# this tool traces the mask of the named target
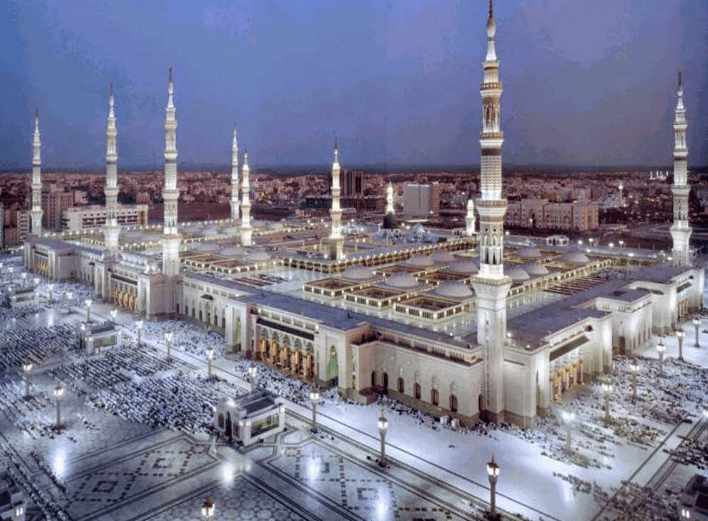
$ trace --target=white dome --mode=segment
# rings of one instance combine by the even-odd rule
[[[406,288],[412,288],[417,287],[419,283],[416,278],[409,274],[405,273],[401,273],[392,275],[386,280],[385,284],[389,286],[401,289]]]
[[[270,255],[264,250],[253,250],[248,256],[248,260],[251,262],[261,262],[271,259]]]
[[[543,265],[539,263],[531,263],[521,267],[530,275],[537,276],[541,275],[545,275],[549,273],[548,269]]]
[[[505,266],[504,274],[509,277],[515,282],[519,282],[529,280],[529,276],[528,273],[519,267],[509,267],[508,270]]]
[[[475,274],[479,272],[479,268],[476,262],[471,260],[460,260],[462,261],[457,261],[449,265],[446,271],[454,273],[466,275]]]
[[[231,246],[223,249],[219,252],[220,255],[227,256],[235,256],[240,255],[243,253],[243,249],[241,247],[235,246]]]
[[[359,266],[355,266],[348,269],[342,273],[342,277],[353,280],[365,280],[373,278],[376,276],[369,268]]]
[[[455,298],[468,298],[474,295],[471,290],[467,285],[460,282],[445,282],[436,289],[435,293],[441,296]]]
[[[218,230],[215,228],[207,228],[198,233],[201,236],[213,236],[218,235]]]
[[[456,260],[454,255],[450,252],[446,250],[439,250],[431,254],[429,258],[433,261],[437,263],[450,263]]]
[[[528,246],[520,249],[516,253],[516,255],[523,258],[539,258],[543,256],[536,247],[532,246]]]
[[[573,252],[569,252],[561,256],[558,260],[562,262],[573,264],[585,264],[589,262],[588,257],[584,253],[577,251]]]
[[[219,245],[218,245],[214,243],[210,243],[206,242],[208,243],[199,243],[194,247],[194,251],[195,250],[203,252],[213,252],[219,249]]]
[[[419,256],[414,256],[408,259],[404,264],[411,266],[418,267],[425,267],[433,265],[433,261],[429,257],[423,256],[417,255]]]

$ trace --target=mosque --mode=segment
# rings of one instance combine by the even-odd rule
[[[302,379],[337,388],[342,395],[367,404],[383,393],[412,407],[468,425],[483,420],[531,425],[569,390],[610,369],[613,353],[632,355],[651,344],[653,335],[669,334],[702,308],[705,275],[689,246],[687,147],[683,86],[680,74],[675,118],[672,253],[668,259],[637,250],[611,254],[601,248],[579,248],[511,239],[503,228],[507,204],[502,188],[502,145],[505,137],[500,127],[501,83],[495,45],[496,25],[490,1],[482,85],[481,196],[469,200],[465,229],[458,233],[418,228],[407,232],[396,223],[391,193],[382,227],[342,224],[339,147],[335,142],[332,175],[331,223],[261,223],[251,221],[248,153],[240,168],[237,132],[233,130],[231,219],[216,222],[178,223],[177,123],[172,70],[169,77],[165,125],[164,226],[120,227],[117,221],[117,130],[112,88],[109,95],[105,187],[107,219],[103,230],[49,235],[42,232],[39,118],[34,121],[31,234],[24,244],[24,267],[52,280],[78,280],[93,287],[97,297],[152,320],[170,317],[199,323],[224,335],[228,353],[255,359]],[[412,235],[431,234],[435,240],[419,241]]]

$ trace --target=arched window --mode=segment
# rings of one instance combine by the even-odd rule
[[[434,388],[434,389],[431,390],[431,403],[434,405],[438,405],[439,403],[439,394],[438,390]]]
[[[221,412],[218,416],[218,424],[219,428],[223,429],[224,427],[224,416]]]
[[[459,411],[458,410],[458,402],[457,398],[455,394],[451,394],[449,400],[449,407],[450,411],[455,412]]]
[[[376,386],[376,372],[374,371],[372,371],[371,376],[371,386],[374,387]]]
[[[404,394],[405,392],[405,383],[403,378],[399,376],[398,381],[398,391],[399,393]]]
[[[421,399],[421,388],[420,383],[416,382],[414,386],[414,395],[416,399]]]
[[[388,392],[387,391],[389,387],[388,373],[384,371],[383,376],[383,386],[384,392]]]

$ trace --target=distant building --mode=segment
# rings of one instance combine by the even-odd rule
[[[507,226],[526,228],[572,231],[585,231],[599,228],[598,205],[593,202],[584,202],[560,203],[550,202],[546,199],[524,199],[520,201],[509,203],[505,220]]]
[[[49,230],[60,231],[62,227],[62,213],[69,208],[74,207],[74,193],[70,192],[61,192],[51,191],[42,193],[43,228]]]
[[[688,482],[685,489],[681,491],[679,498],[678,512],[681,519],[704,520],[708,520],[708,479],[706,476],[695,474]]]
[[[404,190],[404,196],[403,207],[405,219],[428,218],[433,217],[438,218],[440,210],[440,200],[441,186],[437,182],[430,184],[406,184]]]
[[[0,473],[0,520],[5,521],[24,521],[26,507],[22,491],[8,473]]]
[[[78,231],[103,227],[106,221],[107,211],[104,206],[90,205],[91,206],[73,207],[65,210],[62,217],[62,230]],[[117,216],[118,224],[122,226],[146,225],[148,220],[148,205],[117,206],[117,208]]]

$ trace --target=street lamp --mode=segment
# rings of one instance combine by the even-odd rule
[[[204,519],[210,520],[214,514],[215,510],[215,506],[212,500],[210,492],[202,505],[202,515],[206,518]]]
[[[382,468],[387,466],[386,460],[385,449],[385,438],[388,428],[388,421],[385,414],[385,410],[382,406],[381,415],[378,419],[378,427],[381,438],[381,452],[379,464]]]
[[[700,348],[699,341],[699,337],[700,319],[697,317],[692,320],[695,330],[695,340],[694,347],[698,348],[699,346]]]
[[[248,369],[248,373],[251,385],[251,393],[254,390],[257,373],[257,368],[255,364],[251,363],[250,367]]]
[[[491,460],[487,464],[487,470],[490,487],[491,496],[490,505],[490,519],[494,519],[497,518],[495,501],[496,497],[496,485],[500,469],[498,465],[494,460],[493,454]]]
[[[39,277],[35,277],[33,281],[35,286],[39,286],[40,280],[40,278]]]
[[[575,415],[572,411],[566,410],[561,411],[562,420],[563,419],[567,429],[566,446],[566,450],[571,453],[571,424],[575,417]]]
[[[632,403],[636,403],[637,393],[637,377],[639,370],[639,366],[636,360],[637,359],[633,359],[629,365],[630,370],[632,374]]]
[[[141,333],[143,325],[143,320],[139,320],[136,322],[137,330],[137,344],[139,348],[141,345]]]
[[[53,294],[54,284],[49,284],[47,286],[49,299],[49,303],[51,306],[53,299]]]
[[[683,329],[679,329],[676,333],[677,338],[678,342],[679,351],[679,355],[678,360],[683,361],[682,349],[683,341],[685,336],[685,332]]]
[[[317,430],[316,414],[317,402],[319,399],[319,394],[317,388],[313,387],[310,392],[310,399],[312,403],[312,425],[311,432],[316,434]]]
[[[208,365],[208,379],[212,379],[212,364],[214,352],[212,347],[213,346],[209,345],[206,350],[206,354]]]
[[[61,381],[58,381],[56,386],[53,392],[56,400],[56,408],[57,412],[56,427],[57,431],[61,425],[61,409],[60,405],[62,397],[64,393],[64,387]]]
[[[33,368],[33,364],[30,359],[26,359],[23,363],[23,370],[25,374],[26,384],[26,389],[25,396],[30,396],[30,373]]]
[[[660,338],[659,342],[656,347],[657,350],[659,354],[659,372],[660,376],[664,376],[663,365],[663,358],[666,347],[663,343],[662,339]]]
[[[92,304],[92,300],[90,299],[86,299],[85,302],[87,313],[87,317],[86,322],[89,323],[90,321],[90,309]]]
[[[605,409],[605,415],[604,419],[606,423],[611,421],[610,412],[610,393],[612,390],[612,385],[610,380],[607,377],[603,380],[602,387],[604,393]]]
[[[167,354],[166,358],[168,362],[169,361],[171,360],[171,346],[173,335],[174,334],[170,331],[169,331],[165,333],[165,338]]]
[[[117,311],[116,309],[112,309],[110,312],[111,319],[115,324],[117,315]]]

